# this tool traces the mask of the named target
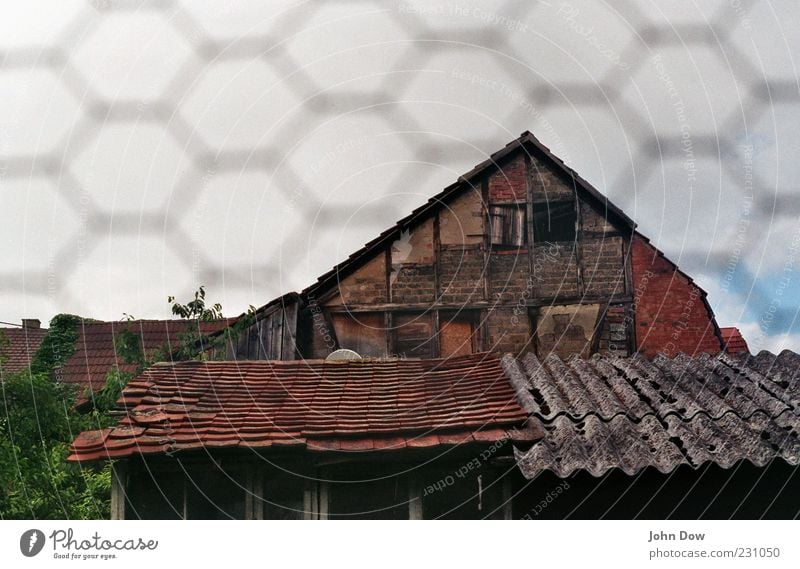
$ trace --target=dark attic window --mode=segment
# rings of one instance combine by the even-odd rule
[[[524,204],[509,204],[507,205],[491,205],[489,208],[489,219],[491,240],[491,244],[497,246],[520,247],[524,246],[527,242],[526,233],[526,208]]]
[[[534,239],[535,243],[574,241],[576,236],[576,228],[577,216],[574,201],[559,201],[552,202],[535,203],[533,207],[534,225]]]

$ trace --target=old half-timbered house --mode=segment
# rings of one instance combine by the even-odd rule
[[[704,291],[639,234],[630,218],[541,144],[532,134],[526,132],[324,275],[302,293],[286,295],[260,309],[251,331],[237,338],[227,356],[231,359],[322,359],[338,348],[350,349],[365,357],[443,358],[485,351],[588,356],[600,352],[657,354],[716,352],[722,350],[722,337]]]
[[[795,517],[800,509],[800,387],[800,356],[792,352],[752,355],[736,329],[719,330],[703,290],[640,235],[630,219],[526,132],[303,291],[286,295],[262,307],[226,336],[200,361],[154,365],[132,381],[122,393],[118,427],[82,433],[73,443],[71,461],[115,460],[112,518],[468,518]]]

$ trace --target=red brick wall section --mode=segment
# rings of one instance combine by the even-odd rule
[[[668,260],[641,236],[635,235],[632,241],[632,266],[634,285],[636,338],[638,351],[648,358],[660,353],[671,357],[681,352],[692,355],[703,352],[714,354],[721,352],[721,343],[716,334],[716,328],[713,314],[705,302],[703,290],[678,271],[676,266]]]
[[[527,200],[526,167],[522,153],[516,153],[516,157],[503,164],[500,170],[491,175],[488,180],[489,198],[490,202],[524,202]]]

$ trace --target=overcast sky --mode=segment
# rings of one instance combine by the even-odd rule
[[[184,298],[202,283],[230,316],[302,287],[526,129],[530,131],[633,218],[641,231],[706,289],[721,326],[738,325],[754,349],[800,348],[800,192],[800,110],[796,54],[800,53],[800,5],[794,0],[571,1],[509,2],[167,2],[57,1],[4,3],[0,11],[0,321],[11,322],[68,312],[101,319],[169,317],[168,294]]]

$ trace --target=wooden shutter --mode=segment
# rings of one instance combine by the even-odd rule
[[[394,319],[395,353],[399,356],[413,358],[433,358],[433,331],[431,314],[395,314]]]
[[[384,317],[382,313],[333,313],[332,319],[339,347],[353,350],[363,357],[386,357],[386,341]]]
[[[515,207],[509,208],[508,223],[508,231],[507,244],[520,247],[525,245],[525,210],[521,207]]]
[[[505,244],[504,240],[505,214],[503,206],[492,206],[490,209],[490,215],[489,219],[490,223],[490,227],[491,243],[494,245],[501,245]]]
[[[515,205],[498,205],[490,207],[490,226],[491,244],[496,245],[513,246],[520,247],[524,246],[526,242],[526,211],[524,206]]]
[[[470,321],[460,320],[441,320],[440,329],[440,356],[444,358],[472,354],[474,344],[473,337],[474,327]]]

